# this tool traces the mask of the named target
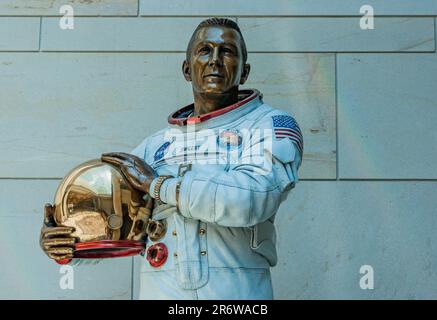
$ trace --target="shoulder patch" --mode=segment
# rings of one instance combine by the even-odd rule
[[[276,115],[272,117],[274,135],[275,139],[279,140],[287,138],[293,141],[296,145],[301,155],[303,154],[303,137],[299,126],[293,117],[286,115]]]

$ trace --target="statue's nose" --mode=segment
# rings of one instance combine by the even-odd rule
[[[221,62],[219,52],[219,48],[217,47],[215,48],[214,48],[210,59],[209,62],[209,64],[210,66],[215,65],[221,65]]]

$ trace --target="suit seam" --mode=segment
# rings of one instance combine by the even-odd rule
[[[244,185],[240,185],[238,186],[232,185],[220,180],[208,179],[193,179],[193,181],[210,182],[216,185],[220,185],[243,190],[255,192],[260,193],[267,193],[275,190],[279,188],[279,185],[276,183],[272,185],[273,186],[267,189],[261,190],[254,189],[249,186]]]
[[[213,208],[212,213],[213,216],[211,221],[217,222],[216,221],[216,207],[217,195],[219,186],[218,184],[214,184],[216,185],[214,196]]]

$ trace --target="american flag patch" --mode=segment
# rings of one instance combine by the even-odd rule
[[[285,115],[279,115],[275,116],[272,116],[273,122],[274,133],[276,139],[280,139],[287,138],[293,141],[296,145],[301,155],[303,154],[303,137],[300,129],[297,123],[292,116]]]

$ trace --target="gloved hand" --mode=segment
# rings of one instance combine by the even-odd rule
[[[112,153],[106,153],[101,155],[101,161],[108,163],[120,169],[120,170],[126,179],[130,184],[134,188],[147,194],[149,194],[150,185],[155,177],[157,176],[152,167],[150,166],[137,156],[131,154],[119,152]]]
[[[73,258],[74,245],[78,239],[70,235],[76,230],[72,227],[57,227],[54,218],[54,207],[50,204],[46,204],[44,210],[44,221],[40,235],[40,245],[42,249],[50,258],[55,260],[58,262],[66,262]]]

